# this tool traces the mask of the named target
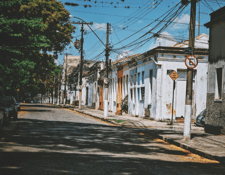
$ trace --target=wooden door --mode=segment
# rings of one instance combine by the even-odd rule
[[[100,96],[99,103],[99,109],[102,110],[103,110],[103,86],[99,86],[99,98]]]

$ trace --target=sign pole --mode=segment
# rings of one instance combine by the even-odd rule
[[[172,112],[171,121],[170,125],[173,125],[173,113],[174,109],[173,111],[174,107],[174,96],[175,84],[175,80],[173,80],[173,90],[172,103]]]
[[[173,110],[174,106],[174,96],[175,84],[175,80],[180,76],[178,74],[174,69],[171,74],[170,72],[170,76],[169,74],[170,77],[173,81],[173,88],[172,103],[172,114],[171,118],[170,125],[173,125],[173,112],[174,108]]]

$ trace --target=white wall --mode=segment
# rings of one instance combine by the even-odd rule
[[[184,70],[185,73],[187,69],[183,61],[179,62],[165,61],[160,61],[159,64],[161,64],[161,76],[159,75],[157,79],[158,88],[162,88],[160,89],[162,90],[158,89],[157,99],[157,103],[162,103],[157,105],[157,112],[156,116],[157,120],[171,119],[172,107],[173,82],[168,73],[167,74],[167,70],[174,70],[178,72],[178,70]],[[197,72],[195,78],[195,80],[193,86],[194,93],[193,102],[194,107],[193,113],[194,111],[194,117],[200,113],[201,111],[205,109],[206,105],[207,80],[207,74],[208,66],[207,68],[207,63],[206,61],[204,62],[200,62],[196,68],[195,69]],[[182,116],[178,116],[178,112],[184,110],[186,91],[186,78],[183,80],[185,81],[178,79],[175,81],[176,83],[174,94],[174,119],[177,115],[177,117],[181,117]],[[158,69],[158,73],[160,74],[160,69]],[[184,108],[182,109],[177,109],[179,108]]]
[[[113,69],[109,74],[109,78],[111,81],[110,80],[111,84],[109,86],[109,105],[108,109],[112,112],[115,113],[116,111],[116,106],[117,90],[117,69]]]
[[[156,74],[156,66],[154,62],[153,61],[149,61],[144,63],[143,63],[135,67],[130,68],[128,88],[129,89],[128,102],[128,111],[129,115],[131,115],[136,116],[134,115],[144,116],[145,112],[145,108],[148,108],[148,105],[150,105],[150,109],[151,117],[155,117],[155,108],[156,110],[155,102],[156,96],[155,98],[156,86],[156,78],[155,80]],[[141,87],[145,87],[145,96],[144,100],[142,99],[141,94]],[[152,81],[152,91],[151,93],[150,78],[150,70],[154,71],[153,72]],[[131,75],[132,75],[134,80],[134,74],[136,74],[136,84],[135,86],[133,81],[131,84]],[[138,80],[137,82],[138,77],[138,73],[140,73],[140,85],[138,85]],[[142,83],[142,73],[144,70],[144,83]],[[132,90],[132,100],[131,97],[131,88]],[[135,96],[136,93],[136,98]]]

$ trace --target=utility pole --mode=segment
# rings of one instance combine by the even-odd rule
[[[60,87],[59,89],[60,83],[60,81],[61,73],[59,74],[58,85],[58,92],[57,105],[59,105],[60,101],[60,96],[59,98],[60,94],[60,90],[59,92]]]
[[[82,76],[83,62],[83,34],[84,30],[83,27],[83,23],[82,21],[81,32],[81,52],[80,67],[80,78],[79,82],[80,80],[79,85],[80,83],[79,92],[79,109],[81,109],[81,105],[82,95]]]
[[[54,99],[55,95],[55,75],[54,78],[53,89],[53,93],[52,102],[54,106],[55,103]]]
[[[184,140],[186,140],[187,141],[191,139],[191,125],[192,107],[192,94],[193,76],[193,69],[191,69],[187,68],[187,75],[186,94],[185,108],[184,121],[184,134],[183,132]],[[195,29],[196,11],[196,0],[191,0],[191,12],[190,19],[189,38],[189,48],[191,48],[191,55],[194,55],[194,51],[195,35]]]
[[[84,29],[83,28],[84,24],[89,25],[93,25],[93,22],[89,23],[86,23],[82,21],[83,22],[73,22],[73,24],[81,24],[81,44],[80,48],[81,46],[80,50],[81,54],[80,63],[80,73],[79,88],[78,86],[79,92],[79,109],[81,109],[82,92],[82,77],[83,61],[83,41],[84,43],[83,38]]]
[[[66,90],[67,76],[67,58],[68,54],[66,52],[66,64],[65,68],[66,66],[64,73],[65,71],[65,75],[64,88],[64,106],[66,103],[66,99],[67,101],[66,96]]]
[[[198,2],[199,8],[198,21],[198,37],[200,34],[200,1]]]
[[[107,33],[106,42],[106,54],[105,52],[106,60],[106,72],[105,87],[105,92],[104,107],[104,117],[108,117],[108,89],[109,85],[108,82],[109,84],[108,75],[108,66],[109,50],[109,31],[110,25],[111,24],[107,23],[107,31],[106,35]]]

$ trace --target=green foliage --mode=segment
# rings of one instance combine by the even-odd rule
[[[113,119],[109,119],[115,121],[117,123],[123,123],[124,125],[125,121],[126,120],[121,120]]]
[[[68,45],[71,40],[75,27],[73,27],[69,20],[69,13],[60,2],[53,0],[12,0],[8,1],[0,1],[0,46],[0,93],[4,93],[12,95],[19,89],[23,91],[38,91],[43,90],[43,81],[48,89],[53,81],[53,77],[58,75],[61,70],[62,69],[55,65],[53,57],[50,55],[46,55],[47,51],[62,51],[65,46]]]
[[[128,113],[128,95],[126,95],[124,99],[122,99],[121,110],[121,114],[123,110],[125,113]]]
[[[127,104],[123,104],[122,107],[122,112],[123,110],[126,114],[128,111],[128,105]]]

